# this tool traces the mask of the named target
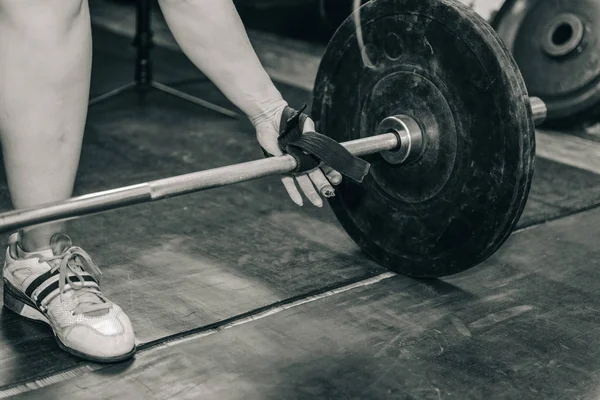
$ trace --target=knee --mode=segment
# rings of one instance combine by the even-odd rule
[[[0,20],[12,27],[21,30],[21,32],[31,34],[51,35],[55,33],[66,33],[84,17],[89,17],[87,10],[87,0],[0,0]],[[20,28],[27,27],[26,31]]]

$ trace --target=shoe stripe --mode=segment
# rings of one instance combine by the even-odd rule
[[[33,291],[32,295],[29,297],[32,298],[36,302],[41,293],[45,290],[51,285],[58,282],[60,278],[60,274],[54,274],[48,279],[46,281],[39,285],[37,289]],[[84,279],[84,281],[86,276],[90,276],[91,275],[85,272],[80,273]],[[70,275],[70,277],[75,277],[75,275]]]
[[[42,302],[53,292],[59,288],[59,282],[55,281],[50,285],[40,292],[35,301],[39,308],[42,306]],[[95,278],[90,275],[84,275],[83,278],[86,283],[85,287],[95,286],[99,288],[98,283]],[[70,284],[65,286],[70,288]],[[79,282],[78,280],[73,282]]]
[[[31,298],[35,301],[41,292],[54,283],[58,282],[60,278],[59,274],[56,274],[52,276],[47,280],[38,286],[38,287],[32,294]]]
[[[60,295],[60,290],[61,289],[57,288],[56,289],[46,296],[42,301],[40,306],[42,309],[46,309],[51,301],[56,297]],[[83,286],[85,288],[96,289],[99,293],[100,291],[100,287],[94,282],[85,282]],[[69,291],[73,288],[69,285],[66,285],[65,287],[65,291]]]
[[[31,298],[34,291],[42,284],[47,280],[52,277],[53,273],[51,271],[47,271],[41,275],[31,282],[31,283],[25,290],[25,294],[29,297]]]

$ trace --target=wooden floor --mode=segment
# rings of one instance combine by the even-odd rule
[[[72,237],[93,256],[104,271],[103,291],[126,310],[133,322],[141,349],[134,361],[111,366],[85,363],[60,351],[46,327],[29,323],[4,310],[0,314],[0,398],[11,395],[44,399],[199,398],[222,399],[358,398],[443,399],[591,399],[600,397],[597,374],[600,368],[600,278],[598,241],[600,237],[600,175],[551,156],[539,157],[531,196],[517,231],[496,255],[481,266],[460,275],[437,281],[419,281],[391,274],[361,254],[326,208],[297,207],[289,200],[276,177],[76,220],[71,225]],[[132,91],[91,107],[76,190],[80,194],[262,157],[249,123],[242,119],[230,119],[161,93],[151,93],[142,103]],[[96,27],[93,92],[95,96],[131,80],[132,58],[128,39]],[[156,48],[156,79],[223,105],[229,104],[176,50]],[[283,96],[294,105],[310,101],[310,92],[279,82]],[[0,209],[10,209],[5,181],[0,182]],[[554,155],[549,144],[541,150]]]
[[[152,398],[265,399],[325,398],[476,399],[586,399],[599,398],[598,373],[600,369],[600,291],[600,251],[597,246],[600,212],[596,210],[557,221],[513,236],[502,250],[485,265],[461,275],[441,281],[425,282],[394,276],[289,308],[255,320],[142,351],[133,363],[105,368],[32,392],[41,399],[57,399],[69,396],[86,399]]]

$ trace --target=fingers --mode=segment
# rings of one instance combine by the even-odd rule
[[[321,195],[327,197],[331,197],[335,195],[335,191],[331,184],[336,185],[340,183],[342,179],[341,174],[325,165],[322,169],[318,168],[311,172],[294,177],[290,176],[285,176],[281,179],[288,194],[294,203],[300,206],[304,205],[303,204],[302,196],[296,185],[296,183],[304,194],[312,204],[318,207],[323,207],[323,202]],[[276,138],[268,137],[272,140],[259,140],[266,151],[275,156],[281,155],[282,153],[277,144]],[[315,124],[312,119],[307,118],[303,127],[303,132],[315,131]]]
[[[305,121],[303,128],[303,132],[312,132],[316,131],[315,125],[314,121],[310,118],[307,118]]]
[[[338,185],[341,183],[342,179],[342,175],[338,172],[334,170],[330,167],[326,165],[325,165],[321,167],[321,168],[329,181],[334,185]]]
[[[303,205],[302,197],[296,186],[293,176],[282,176],[281,180],[288,194],[293,202],[299,206]]]
[[[307,174],[319,193],[325,197],[329,198],[335,196],[335,191],[331,184],[325,176],[322,170],[319,168]]]
[[[302,191],[312,204],[318,207],[323,207],[323,202],[320,196],[316,191],[312,181],[311,180],[308,175],[300,175],[295,178]]]
[[[320,194],[326,197],[333,197],[335,193],[334,189],[323,173],[319,168],[307,174],[301,175],[295,177],[287,176],[282,177],[281,180],[288,194],[294,203],[300,206],[303,205],[302,195],[296,186],[296,182],[304,194],[312,204],[318,207],[322,207],[323,203]]]

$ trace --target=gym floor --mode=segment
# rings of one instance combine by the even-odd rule
[[[4,309],[0,313],[0,395],[44,399],[199,398],[232,399],[347,398],[454,399],[594,399],[600,397],[600,265],[600,166],[592,157],[600,148],[594,133],[539,132],[536,174],[527,208],[511,238],[490,260],[464,273],[440,280],[416,280],[391,273],[361,254],[327,208],[296,207],[287,197],[277,176],[265,179],[79,219],[71,222],[71,234],[102,266],[104,292],[127,311],[135,328],[140,350],[134,360],[116,365],[89,364],[60,351],[47,327],[22,320]],[[90,107],[76,191],[76,195],[261,158],[251,125],[243,119],[228,118],[160,92],[151,92],[142,102],[132,90]],[[94,32],[93,98],[132,80],[134,50],[130,48],[133,12],[121,13],[122,4],[101,7],[93,0]],[[301,43],[286,37],[284,47],[270,34],[251,33],[254,44],[285,98],[295,105],[311,102],[310,78],[323,46],[317,40]],[[158,20],[157,46],[154,50],[156,80],[224,106],[231,107],[221,94],[178,52]],[[0,209],[11,209],[4,176],[0,188]],[[299,57],[305,70],[297,71]]]

